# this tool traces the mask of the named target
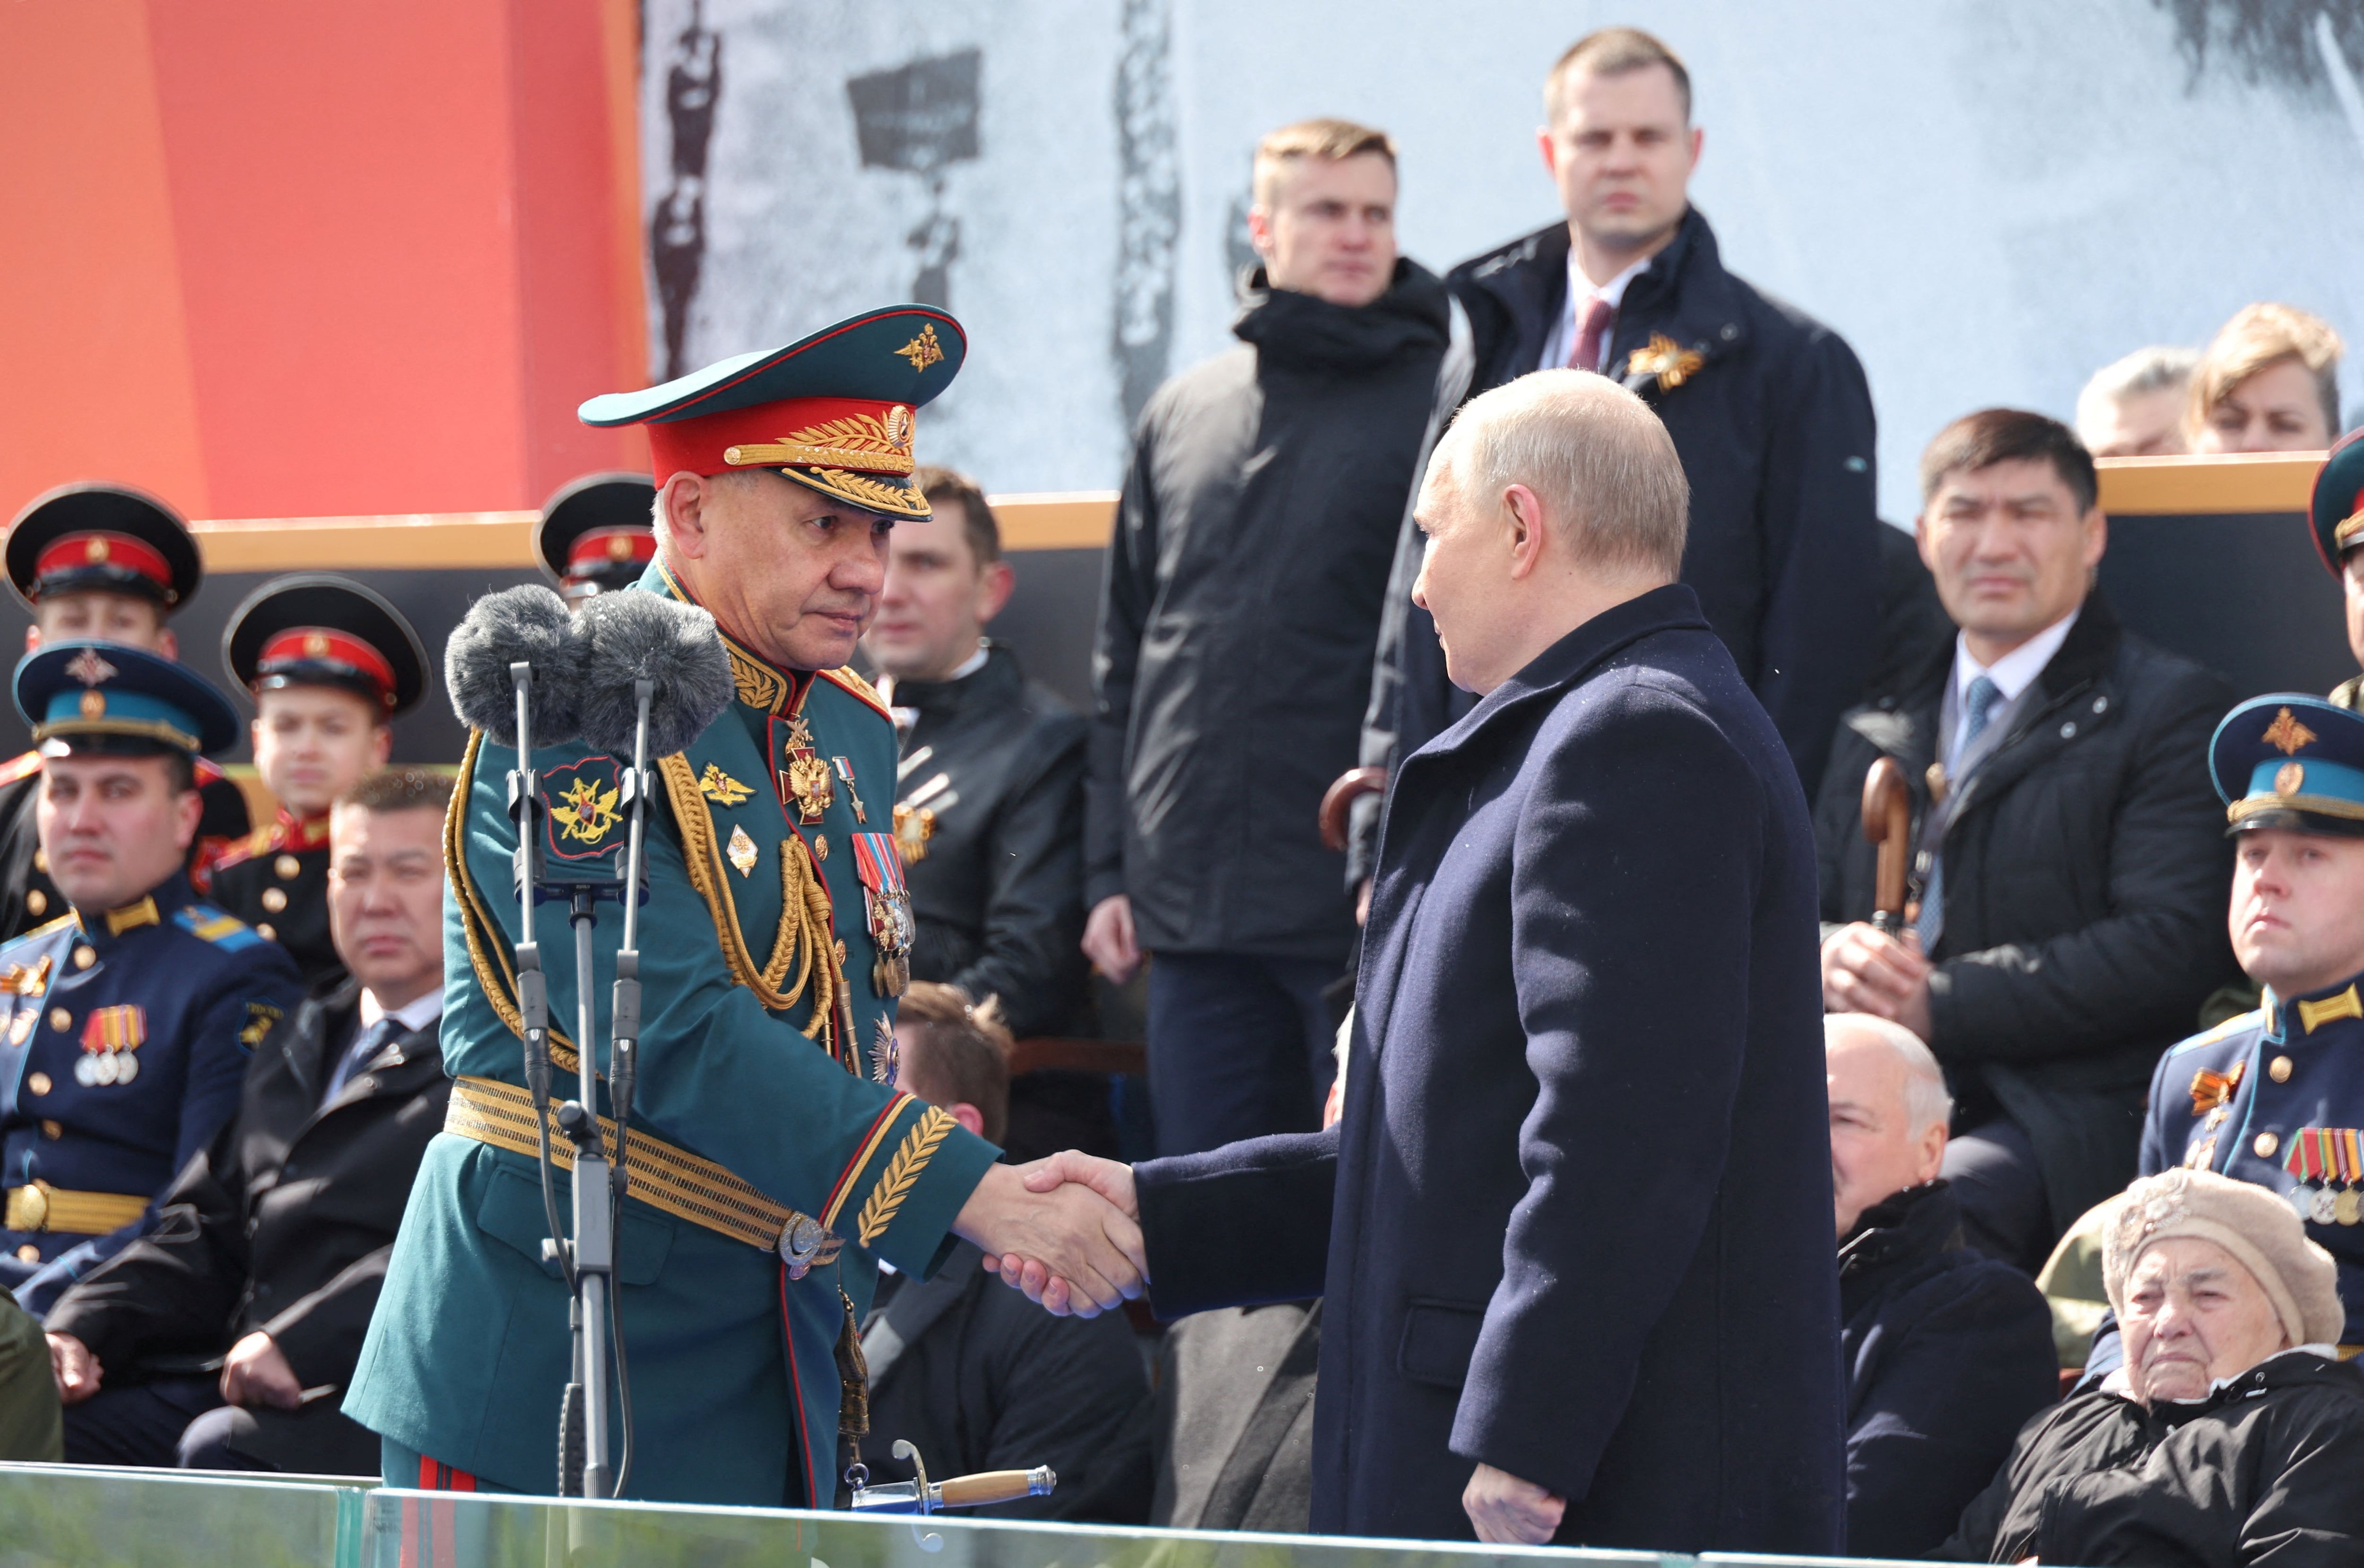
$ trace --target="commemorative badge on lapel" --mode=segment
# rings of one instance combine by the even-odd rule
[[[1705,361],[1702,353],[1686,348],[1662,334],[1653,333],[1646,347],[1634,349],[1627,358],[1627,384],[1655,380],[1658,391],[1667,392],[1678,388],[1703,367]]]
[[[145,1040],[144,1009],[136,1005],[119,1005],[95,1008],[86,1018],[81,1042],[84,1054],[73,1069],[76,1082],[86,1087],[130,1084],[139,1073],[136,1051]]]
[[[546,812],[548,853],[559,860],[574,862],[611,855],[623,843],[622,767],[615,758],[600,755],[541,771],[541,794]]]
[[[910,983],[909,952],[915,929],[910,898],[893,837],[886,833],[863,832],[851,835],[859,879],[863,886],[870,932],[876,954],[872,975],[874,987],[880,997],[899,998]]]

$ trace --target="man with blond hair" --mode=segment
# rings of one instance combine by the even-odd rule
[[[1428,539],[1417,595],[1434,617],[1454,679],[1479,698],[1469,717],[1404,762],[1388,809],[1368,924],[1342,1120],[1325,1132],[1273,1136],[1134,1168],[1064,1153],[1029,1174],[1030,1186],[1082,1180],[1141,1220],[1157,1312],[1323,1296],[1310,1527],[1320,1532],[1666,1550],[1834,1553],[1842,1543],[1842,1423],[1823,1041],[1813,973],[1815,871],[1805,803],[1779,737],[1676,574],[1684,550],[1687,482],[1667,431],[1637,396],[1600,377],[1553,370],[1472,401],[1437,449],[1415,515]],[[1002,1273],[1057,1310],[1069,1297],[1054,1270],[1004,1256]]]
[[[1106,974],[1122,983],[1149,953],[1148,1061],[1159,1151],[1185,1154],[1262,1133],[1315,1130],[1329,1075],[1327,1047],[1336,1022],[1324,1000],[1352,946],[1355,919],[1335,857],[1321,846],[1316,817],[1326,786],[1355,762],[1395,544],[1423,447],[1460,389],[1440,385],[1452,309],[1439,279],[1396,251],[1396,151],[1383,131],[1329,118],[1275,130],[1257,149],[1249,228],[1260,262],[1243,278],[1236,346],[1160,387],[1141,417],[1107,565],[1095,661],[1095,708],[1087,795],[1084,950]]]

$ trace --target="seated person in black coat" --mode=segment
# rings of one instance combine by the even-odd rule
[[[352,978],[285,1017],[258,1046],[237,1118],[181,1173],[163,1199],[159,1226],[63,1296],[45,1321],[66,1412],[65,1455],[75,1462],[376,1475],[380,1441],[340,1411],[420,1157],[442,1123],[450,1089],[436,1040],[442,1000],[440,834],[449,781],[420,769],[377,773],[340,797],[332,814],[329,911],[337,948]]]
[[[1059,1477],[1054,1492],[972,1511],[981,1517],[1140,1524],[1147,1521],[1150,1488],[1147,1368],[1125,1315],[1051,1318],[983,1272],[976,1246],[965,1240],[925,1283],[884,1269],[861,1339],[869,1373],[869,1430],[859,1448],[875,1482],[910,1479],[910,1466],[891,1455],[897,1439],[911,1440],[933,1477],[1048,1464]],[[990,1002],[972,1009],[959,991],[919,981],[902,997],[895,1037],[898,1086],[945,1110],[973,1133],[998,1142],[1007,1109],[1006,1033]]]
[[[1847,1406],[1847,1551],[1852,1556],[1899,1557],[1921,1555],[1946,1539],[1968,1501],[1990,1480],[2024,1421],[2057,1397],[2055,1358],[2047,1307],[2027,1276],[1962,1246],[1957,1206],[1940,1170],[1951,1106],[1938,1064],[1924,1044],[1900,1025],[1867,1015],[1845,1013],[1825,1020]]]
[[[2203,999],[2236,973],[2221,916],[2230,854],[2206,764],[2208,737],[2233,700],[2221,678],[2124,632],[2091,582],[2108,542],[2092,461],[2063,425],[2034,413],[1991,408],[1957,419],[1923,454],[1919,548],[1958,633],[1907,678],[1843,717],[1817,802],[1825,1006],[1891,1018],[1925,1040],[1945,1067],[1957,1113],[1945,1163],[1972,1247],[2033,1273],[2061,1230],[2134,1176],[2144,1092],[2161,1050],[2191,1031]],[[1859,826],[1866,773],[1882,756],[1898,762],[1912,792],[1914,922],[1900,940],[1872,928],[1876,853]]]
[[[2333,1342],[2344,1323],[2331,1256],[2307,1239],[2296,1214],[2277,1194],[2212,1172],[2175,1170],[2135,1183],[2103,1229],[2103,1271],[2107,1296],[2124,1330],[2126,1364],[2102,1385],[2075,1395],[2026,1425],[2002,1471],[1966,1510],[1957,1531],[1935,1556],[1993,1563],[2174,1563],[2183,1568],[2344,1568],[2364,1560],[2364,1486],[2358,1484],[2364,1437],[2364,1365],[2339,1361]]]
[[[862,642],[903,735],[893,823],[918,925],[910,956],[912,978],[956,985],[973,1003],[994,997],[1013,1037],[1079,1033],[1086,1007],[1082,845],[1087,722],[1055,694],[1026,677],[1015,654],[987,640],[982,630],[1005,606],[1015,584],[993,514],[976,481],[947,469],[922,467],[915,475],[934,517],[897,524],[877,616]],[[1007,1152],[1019,1162],[1070,1146],[1113,1152],[1106,1080],[1076,1073],[1034,1073],[1012,1085]]]

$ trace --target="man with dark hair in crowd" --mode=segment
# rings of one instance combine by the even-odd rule
[[[1939,433],[1923,457],[1919,544],[1959,636],[1904,684],[1845,717],[1818,802],[1825,1006],[1891,1018],[1928,1042],[1945,1067],[1958,1108],[1945,1165],[1973,1246],[2032,1273],[2063,1228],[2124,1184],[2135,1167],[2143,1091],[2162,1047],[2190,1029],[2202,1001],[2234,972],[2220,914],[2230,858],[2205,763],[2207,738],[2231,696],[2221,678],[2124,632],[2092,583],[2108,538],[2091,460],[2064,426],[2036,414],[1993,408],[1962,417]],[[1865,775],[1883,755],[1900,763],[1913,798],[1915,919],[1900,939],[1872,927],[1876,853],[1860,830]]]
[[[380,1442],[337,1407],[351,1377],[414,1175],[428,1141],[440,1130],[451,1089],[437,1042],[442,999],[441,829],[450,783],[427,770],[402,768],[369,775],[340,796],[331,811],[328,897],[332,937],[351,977],[335,992],[307,1000],[262,1040],[238,1115],[181,1173],[165,1197],[160,1225],[64,1295],[46,1321],[66,1414],[65,1455],[75,1462],[377,1475]]]
[[[875,1479],[908,1479],[910,1467],[891,1455],[896,1439],[909,1440],[936,1475],[1049,1465],[1060,1478],[1054,1493],[977,1510],[984,1517],[1139,1524],[1147,1520],[1150,1487],[1148,1433],[1141,1416],[1150,1396],[1145,1367],[1124,1314],[1062,1318],[1041,1312],[979,1267],[980,1250],[961,1240],[942,1267],[926,1282],[885,1271],[861,1338],[869,1373],[869,1432],[860,1451]],[[898,1086],[948,1112],[969,1131],[998,1143],[1006,1128],[1009,1037],[990,1001],[976,1007],[954,987],[916,981],[901,1000],[895,1031]]]
[[[186,523],[160,500],[127,487],[84,482],[54,488],[28,506],[10,526],[4,552],[10,585],[33,615],[24,640],[28,655],[48,642],[89,640],[121,643],[177,661],[180,647],[169,619],[193,597],[203,579],[202,558]],[[36,818],[41,754],[37,749],[0,763],[0,941],[10,940],[65,913],[67,906],[41,852]],[[248,832],[251,818],[243,793],[214,763],[201,757],[195,765],[203,810],[189,856],[194,884],[204,893],[211,863]]]
[[[1314,1130],[1330,1073],[1328,1049],[1336,1022],[1324,1000],[1354,940],[1354,911],[1316,822],[1324,790],[1355,762],[1391,562],[1424,438],[1436,422],[1452,309],[1440,280],[1396,251],[1396,152],[1383,132],[1331,119],[1276,130],[1257,149],[1250,232],[1262,263],[1245,278],[1235,348],[1172,379],[1141,417],[1108,562],[1095,662],[1096,710],[1087,798],[1086,953],[1120,984],[1150,954],[1147,1032],[1158,1149],[1177,1155],[1261,1134]]]
[[[1690,483],[1689,536],[1681,575],[1776,725],[1810,795],[1820,774],[1836,718],[1858,696],[1874,655],[1881,600],[1872,406],[1861,364],[1836,332],[1725,271],[1712,230],[1687,194],[1702,147],[1687,67],[1662,41],[1634,28],[1609,27],[1584,37],[1559,57],[1546,78],[1541,157],[1558,191],[1565,215],[1538,231],[1454,267],[1446,283],[1467,310],[1475,339],[1477,392],[1539,369],[1568,367],[1607,374],[1645,396],[1670,431]],[[1473,700],[1452,688],[1426,612],[1392,606],[1362,761],[1388,766],[1449,726]],[[1407,599],[1418,549],[1408,532],[1396,582]],[[1358,833],[1357,869],[1368,851],[1369,810]]]
[[[1006,605],[1015,582],[991,507],[975,480],[948,469],[922,466],[914,476],[934,515],[899,523],[891,539],[879,613],[862,642],[904,737],[892,823],[917,925],[910,958],[914,979],[953,984],[976,1003],[996,998],[1004,1023],[1016,1037],[1076,1032],[1086,1004],[1087,961],[1082,954],[1084,781],[1088,723],[1057,695],[1027,678],[1014,651],[989,641],[983,629]],[[998,1139],[1020,1163],[1068,1146],[1106,1147],[1114,1138],[1106,1081],[1093,1075],[1035,1073],[1012,1088],[1009,1136]]]
[[[1960,1243],[1959,1209],[1940,1171],[1951,1108],[1941,1069],[1924,1043],[1898,1023],[1864,1014],[1840,1014],[1825,1018],[1832,1155],[1839,1248],[1843,1354],[1847,1376],[1847,1553],[1860,1558],[1921,1555],[1945,1540],[1966,1505],[1991,1479],[2024,1420],[2055,1400],[2057,1381],[2048,1308],[2031,1281],[2009,1266],[1970,1251]]]
[[[300,981],[285,953],[194,893],[187,867],[204,808],[194,769],[199,754],[233,745],[239,726],[229,699],[182,666],[126,644],[50,643],[17,665],[13,688],[40,758],[36,820],[50,878],[65,904],[54,919],[0,949],[0,1273],[27,1310],[42,1316],[62,1289],[145,1230],[153,1200],[233,1113],[254,1046],[304,995]]]

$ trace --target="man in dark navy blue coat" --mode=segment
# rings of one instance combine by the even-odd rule
[[[1404,763],[1388,806],[1361,971],[1342,1124],[1327,1133],[1267,1137],[1137,1167],[1056,1155],[1029,1183],[1083,1178],[1141,1218],[1158,1312],[1324,1296],[1315,1422],[1312,1528],[1322,1532],[1670,1549],[1834,1553],[1842,1545],[1842,1412],[1812,839],[1803,798],[1780,738],[1677,575],[1687,489],[1672,441],[1641,399],[1600,376],[1544,372],[1471,402],[1438,450],[1417,514],[1429,539],[1418,592],[1437,622],[1455,680],[1482,695],[1473,712]],[[1003,1274],[1059,1310],[1068,1293],[1037,1265],[1005,1258]]]

